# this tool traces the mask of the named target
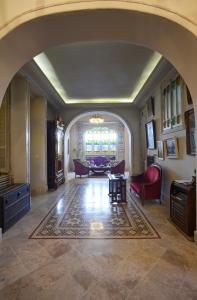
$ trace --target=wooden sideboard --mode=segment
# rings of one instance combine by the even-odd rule
[[[194,235],[194,231],[196,230],[196,185],[194,184],[187,185],[182,183],[178,183],[174,180],[171,185],[170,196],[170,215],[171,221],[175,223],[182,231],[190,237]]]

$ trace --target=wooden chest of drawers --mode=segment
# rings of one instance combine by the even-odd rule
[[[173,181],[171,185],[170,200],[170,213],[171,221],[175,223],[181,230],[189,236],[193,236],[196,228],[196,186],[194,185],[187,185],[178,183],[174,181]]]
[[[1,226],[3,233],[28,212],[30,208],[30,185],[26,183],[24,184],[14,184],[8,187],[1,190],[0,191],[0,228]]]

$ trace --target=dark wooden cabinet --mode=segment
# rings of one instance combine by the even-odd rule
[[[48,121],[47,124],[47,164],[48,184],[48,188],[51,189],[57,189],[57,187],[65,181],[64,172],[64,126],[63,122],[57,120],[55,121]]]
[[[14,224],[29,211],[30,207],[30,185],[26,183],[24,184],[14,184],[4,188],[0,190],[0,227],[1,227],[3,232],[4,232],[8,229]]]
[[[182,231],[190,237],[194,235],[194,231],[196,230],[196,186],[195,184],[187,185],[182,183],[178,183],[174,180],[171,185],[170,198],[170,213],[171,221],[175,223]]]

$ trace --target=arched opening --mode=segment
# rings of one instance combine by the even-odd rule
[[[16,226],[15,230],[8,234],[5,251],[17,260],[16,268],[27,276],[26,266],[33,282],[33,290],[37,293],[34,298],[42,298],[42,283],[39,282],[40,274],[48,273],[50,278],[57,278],[57,284],[45,286],[44,297],[55,299],[57,290],[61,299],[67,295],[72,300],[81,297],[114,298],[157,298],[159,293],[168,298],[177,298],[196,296],[196,288],[193,281],[195,247],[184,239],[166,219],[167,214],[157,201],[144,207],[142,212],[134,200],[125,210],[125,205],[109,205],[108,184],[101,182],[88,184],[84,179],[74,181],[54,192],[34,199],[35,210]],[[179,174],[191,176],[195,164],[195,156],[186,157],[185,128],[177,130],[178,126],[184,125],[184,110],[180,114],[180,79],[177,72],[181,75],[185,93],[187,85],[190,89],[194,107],[196,110],[197,92],[197,57],[196,24],[175,11],[148,4],[113,1],[89,1],[85,3],[63,4],[26,11],[7,24],[11,31],[5,26],[6,33],[0,41],[0,68],[3,75],[0,79],[0,101],[11,79],[24,64],[41,52],[51,47],[64,44],[68,45],[83,42],[112,42],[131,43],[152,49],[163,55],[176,68],[176,75],[169,78],[151,90],[151,94],[143,94],[144,100],[139,107],[133,106],[132,111],[120,104],[117,108],[101,106],[79,107],[73,110],[67,105],[57,113],[63,114],[66,129],[65,146],[65,153],[68,153],[68,133],[74,123],[83,116],[87,116],[95,112],[102,112],[115,115],[130,131],[130,144],[131,174],[142,169],[147,154],[158,158],[166,174],[165,164],[171,167],[170,176],[176,178],[177,166],[179,162],[177,158],[177,138],[179,141],[181,161],[186,160],[179,165]],[[20,101],[29,91],[27,81],[17,77],[18,83],[14,80],[12,87],[17,93],[16,99],[18,118],[13,118],[12,129],[15,133],[19,125],[25,129],[30,117],[23,119],[20,114],[25,106]],[[186,183],[184,191],[173,193],[178,196],[176,206],[177,219],[180,223],[184,221],[183,215],[188,187]],[[38,115],[35,104],[33,123],[38,125],[37,118],[42,111],[42,140],[46,139],[46,105],[44,100],[37,99],[39,106],[42,102]],[[18,289],[18,277],[6,271],[9,286],[0,290],[3,299],[11,292]],[[14,161],[20,161],[19,172],[25,166],[21,163],[23,152],[13,147]],[[162,145],[158,154],[154,143],[163,141],[166,145],[166,160],[163,160]],[[20,282],[25,287],[19,291],[25,298],[29,291],[26,278],[21,277]],[[35,138],[34,158],[39,162],[34,165],[34,169],[39,175],[40,162],[38,158]],[[29,151],[28,133],[22,141],[24,150]],[[194,113],[189,134],[191,141],[194,136]],[[165,100],[155,102],[156,115],[152,105],[152,98]],[[40,133],[39,128],[32,126],[34,136]],[[32,249],[33,244],[35,251],[30,252],[33,257],[30,261],[27,249]],[[190,266],[192,271],[185,276],[186,266]],[[191,107],[184,94],[184,106]],[[46,159],[46,143],[41,153]],[[194,144],[190,143],[190,156],[194,151]],[[103,277],[102,263],[108,267]],[[156,122],[156,133],[158,141],[154,137],[154,122]],[[19,138],[11,141],[17,148]],[[181,290],[177,292],[177,279],[180,283]],[[58,116],[52,112],[50,117],[55,120]],[[87,244],[83,239],[92,239]],[[26,92],[21,94],[19,86]],[[134,127],[131,120],[136,117]],[[170,135],[178,135],[173,140]],[[164,101],[164,110],[160,109]],[[30,234],[31,241],[26,241]],[[170,182],[172,178],[164,177]],[[69,239],[66,243],[61,239]],[[161,272],[165,276],[157,276]],[[5,264],[10,260],[6,257]],[[113,264],[109,263],[112,257]],[[36,172],[34,178],[38,179]],[[139,156],[141,161],[138,166]],[[49,262],[49,268],[45,264]]]
[[[65,173],[66,175],[69,169],[70,169],[69,164],[71,164],[72,159],[76,159],[77,158],[81,155],[80,159],[84,159],[85,156],[84,149],[81,149],[81,153],[74,153],[72,157],[70,152],[71,148],[69,149],[71,142],[70,132],[74,125],[81,120],[83,120],[84,128],[83,132],[80,134],[83,135],[85,131],[86,130],[90,129],[87,125],[87,121],[89,117],[93,116],[94,114],[98,114],[104,117],[105,120],[105,116],[110,117],[112,118],[108,120],[109,121],[104,123],[105,127],[109,126],[117,131],[117,125],[121,125],[122,124],[124,126],[121,131],[121,133],[124,137],[123,146],[124,144],[124,153],[118,157],[117,155],[117,159],[125,159],[125,154],[127,158],[126,161],[126,169],[130,174],[131,175],[133,171],[133,138],[132,129],[130,128],[125,120],[117,114],[110,112],[97,110],[93,110],[88,112],[77,115],[76,117],[71,120],[66,129],[65,134],[65,138],[64,142],[65,148]],[[76,149],[77,147],[77,139],[76,141],[76,145],[72,147],[72,152],[74,148],[74,150],[79,151],[80,149]],[[120,122],[115,126],[111,126],[112,121],[113,123],[118,122],[116,121]],[[114,156],[114,153],[110,153],[110,151],[106,151],[110,155]],[[102,153],[102,150],[99,154],[101,155],[108,154],[106,153]],[[79,123],[80,127],[82,126],[82,123]],[[126,145],[125,142],[125,136],[126,138]],[[91,129],[93,128],[92,125]]]

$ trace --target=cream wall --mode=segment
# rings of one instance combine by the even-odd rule
[[[48,190],[47,183],[47,126],[46,128],[47,122],[47,100],[43,97],[35,97],[31,99],[30,114],[30,129],[31,127],[30,136],[30,162],[31,170],[30,175],[31,188],[32,194],[38,194],[46,192]]]
[[[184,124],[183,129],[166,134],[162,134],[161,129],[161,86],[165,83],[170,81],[168,80],[175,78],[177,74],[175,70],[171,70],[165,77],[155,89],[151,91],[149,96],[153,96],[155,100],[155,117],[154,117],[156,124],[156,141],[164,140],[170,137],[178,137],[179,155],[179,159],[170,159],[166,158],[163,160],[159,160],[157,156],[157,150],[150,150],[148,151],[150,155],[155,155],[155,161],[162,166],[163,176],[163,182],[162,195],[163,201],[166,201],[166,203],[169,207],[170,186],[173,179],[191,179],[192,175],[194,175],[195,164],[196,156],[186,155],[186,132]],[[146,145],[145,128],[145,124],[148,120],[145,107],[143,107],[141,111],[141,125],[140,127],[142,139],[142,157],[141,161],[143,166],[147,154]],[[184,112],[192,107],[187,105],[186,92],[184,85],[183,98],[183,121],[184,119]]]

